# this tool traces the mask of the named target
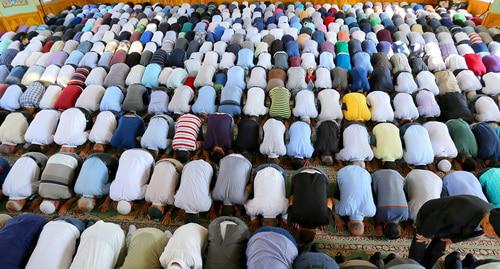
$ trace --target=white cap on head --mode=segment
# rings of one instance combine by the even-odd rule
[[[448,160],[444,159],[440,161],[439,161],[438,165],[438,169],[443,172],[446,173],[450,171],[452,167],[451,163]]]
[[[45,200],[40,204],[39,208],[43,213],[47,214],[51,214],[55,213],[56,208],[55,203],[54,201],[46,200]]]
[[[120,214],[125,215],[129,214],[130,213],[132,208],[132,204],[130,202],[121,200],[123,201],[119,201],[117,206],[117,210]]]

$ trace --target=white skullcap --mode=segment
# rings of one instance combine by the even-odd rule
[[[55,213],[56,208],[54,202],[55,201],[44,200],[40,205],[39,207],[41,211],[45,214],[51,214]]]
[[[119,201],[117,206],[117,210],[120,214],[125,215],[129,214],[131,212],[132,206],[130,202],[121,200],[123,201]]]
[[[443,172],[446,173],[450,171],[452,167],[451,163],[448,160],[444,159],[440,161],[439,161],[438,165],[438,169]]]

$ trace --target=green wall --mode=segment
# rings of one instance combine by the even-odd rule
[[[17,6],[6,8],[4,8],[3,5],[1,9],[0,7],[0,15],[5,16],[10,16],[22,13],[28,13],[37,11],[36,4],[39,1],[35,0],[27,0],[27,5],[23,6]]]

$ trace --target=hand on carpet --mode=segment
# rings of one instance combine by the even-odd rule
[[[419,234],[416,235],[416,240],[418,243],[422,243],[429,244],[432,240],[433,239],[427,238]]]

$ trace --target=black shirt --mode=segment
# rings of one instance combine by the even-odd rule
[[[328,121],[321,122],[317,128],[315,145],[314,146],[315,151],[314,156],[332,155],[339,151],[340,131],[338,124],[332,121],[328,120]]]
[[[240,152],[257,152],[259,147],[259,125],[257,121],[250,119],[241,119],[238,125],[238,133],[237,138],[234,144],[235,149],[236,149]]]
[[[427,238],[449,238],[454,242],[458,242],[481,235],[483,232],[477,229],[482,219],[492,208],[490,204],[475,196],[467,195],[453,196],[431,200],[425,203],[418,212],[416,223],[416,232],[421,235]]]

